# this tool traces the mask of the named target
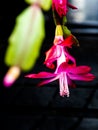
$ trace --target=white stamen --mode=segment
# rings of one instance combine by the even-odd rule
[[[69,96],[69,91],[67,79],[66,72],[62,72],[59,79],[60,89],[60,95],[64,97],[66,95],[68,98]]]

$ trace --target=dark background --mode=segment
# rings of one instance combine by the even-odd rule
[[[97,78],[92,82],[76,82],[76,89],[70,88],[70,98],[65,97],[63,98],[59,96],[59,88],[58,81],[53,82],[40,88],[36,87],[36,84],[40,81],[36,79],[37,80],[28,79],[24,78],[25,73],[23,71],[20,76],[15,83],[11,88],[5,88],[2,83],[3,78],[9,67],[5,65],[4,60],[5,53],[8,45],[8,38],[10,35],[15,23],[15,19],[18,14],[24,9],[29,6],[22,0],[15,0],[13,1],[5,1],[0,4],[0,78],[1,82],[0,89],[0,109],[1,107],[0,114],[0,124],[1,130],[9,129],[20,130],[89,130],[97,130],[98,128],[98,69],[98,23],[97,6],[98,1],[96,0],[93,3],[89,0],[80,0],[78,3],[74,0],[71,1],[73,4],[78,6],[78,11],[69,10],[70,12],[68,15],[68,27],[72,32],[76,36],[80,43],[80,47],[73,47],[70,52],[76,59],[78,65],[88,65],[92,67],[92,72]],[[45,21],[46,37],[43,43],[41,50],[41,54],[36,63],[35,67],[30,70],[27,74],[31,72],[36,73],[42,70],[49,71],[43,64],[45,56],[45,52],[52,46],[52,42],[54,37],[54,32],[55,26],[53,20],[51,9],[47,12],[43,12],[45,17]]]

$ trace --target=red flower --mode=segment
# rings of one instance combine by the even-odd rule
[[[73,86],[74,88],[75,84],[74,85],[73,80],[90,81],[94,80],[95,76],[93,74],[89,73],[91,69],[89,66],[76,66],[76,62],[74,58],[68,52],[67,48],[71,48],[75,41],[74,40],[73,35],[68,36],[64,41],[62,33],[62,27],[61,29],[59,25],[56,28],[55,38],[54,40],[54,44],[46,53],[46,58],[44,64],[46,64],[46,66],[52,69],[54,68],[54,61],[58,62],[56,63],[57,66],[54,73],[46,72],[43,71],[37,74],[32,74],[26,75],[26,77],[31,78],[47,78],[47,80],[45,80],[38,84],[40,86],[46,84],[55,80],[59,79],[60,89],[60,96],[65,96],[65,94],[68,98],[69,94],[69,90],[68,85],[69,83],[69,86]],[[71,64],[67,64],[70,62],[68,62],[69,60],[73,62]]]
[[[30,74],[25,77],[32,78],[46,78],[49,80],[45,80],[38,84],[40,86],[46,84],[55,80],[59,79],[60,89],[60,94],[61,96],[65,96],[65,95],[69,96],[69,92],[68,83],[69,85],[74,87],[76,85],[71,81],[74,80],[91,81],[95,78],[94,75],[89,73],[91,69],[89,66],[78,66],[77,68],[76,63],[76,62],[74,58],[69,54],[66,47],[71,47],[73,43],[73,39],[71,34],[70,36],[66,38],[66,40],[63,39],[63,36],[56,36],[54,41],[54,45],[52,47],[48,52],[47,50],[46,57],[44,64],[46,64],[46,66],[52,69],[53,67],[54,69],[54,65],[53,62],[56,61],[57,61],[57,66],[54,73],[46,72],[41,72],[37,74]],[[68,64],[68,60],[71,60],[73,64]]]
[[[68,37],[67,37],[64,41],[63,36],[56,36],[54,41],[54,45],[46,52],[46,58],[44,64],[46,64],[47,67],[53,69],[54,69],[54,65],[53,62],[57,60],[58,64],[61,64],[62,62],[69,61],[69,60],[73,62],[71,63],[74,63],[75,66],[76,64],[75,58],[70,55],[67,49],[67,48],[71,48],[72,44],[74,43],[73,38],[73,36],[71,35]]]
[[[46,78],[49,80],[45,80],[38,84],[38,86],[40,86],[46,84],[55,80],[59,79],[60,89],[60,96],[65,96],[66,94],[67,98],[69,96],[69,92],[68,83],[69,85],[74,87],[75,86],[73,82],[71,81],[74,80],[89,81],[90,81],[94,80],[95,76],[93,74],[89,73],[91,69],[89,66],[81,66],[75,67],[77,66],[70,65],[65,62],[63,62],[63,63],[59,65],[54,73],[46,72],[41,72],[37,74],[30,74],[25,76],[25,77],[32,78]]]
[[[68,3],[68,0],[52,0],[52,6],[53,10],[57,12],[60,17],[65,16],[68,11],[68,8],[66,7],[69,7],[73,9],[78,9],[76,7]]]

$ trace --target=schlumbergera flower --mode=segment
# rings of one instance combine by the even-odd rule
[[[71,33],[65,40],[63,37],[63,33],[61,25],[57,25],[56,27],[55,34],[54,43],[52,44],[54,44],[46,53],[46,58],[44,64],[46,64],[47,67],[53,69],[54,67],[54,66],[53,62],[57,60],[58,64],[57,65],[58,67],[61,63],[66,61],[66,62],[70,61],[76,65],[76,63],[75,58],[70,55],[67,49],[67,48],[71,48],[72,47],[72,43],[73,45],[75,41],[74,38],[74,37]]]
[[[69,3],[68,4],[68,0],[52,0],[52,9],[57,12],[60,17],[65,16],[68,11],[68,7],[73,8],[71,9],[76,9],[78,8],[74,6]]]
[[[69,91],[68,84],[73,87],[76,85],[73,82],[73,80],[90,81],[94,80],[95,76],[94,75],[90,73],[91,68],[88,66],[76,66],[76,62],[74,58],[68,52],[67,48],[72,46],[73,43],[74,45],[74,41],[72,35],[70,35],[65,39],[63,39],[63,34],[62,29],[60,25],[57,25],[56,28],[56,32],[54,40],[54,44],[46,53],[46,58],[44,64],[46,64],[46,66],[52,69],[55,67],[53,63],[55,62],[53,61],[57,61],[57,65],[55,70],[54,73],[47,72],[43,71],[37,74],[32,74],[26,75],[26,77],[31,78],[42,78],[42,79],[46,78],[47,79],[43,81],[38,84],[38,86],[41,86],[45,84],[49,83],[58,79],[59,80],[60,88],[60,96],[62,96],[62,97],[66,95],[68,98],[69,96]],[[70,61],[73,63],[69,64],[69,62]]]

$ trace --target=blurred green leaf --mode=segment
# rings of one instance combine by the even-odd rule
[[[26,3],[30,4],[34,4],[35,3],[41,6],[42,9],[46,11],[50,9],[52,0],[25,0]]]
[[[64,38],[65,38],[71,34],[71,32],[67,27],[67,26],[62,25],[63,32]]]
[[[31,6],[27,8],[21,13],[21,14],[17,16],[16,21],[15,27],[14,27],[13,31],[8,40],[9,44],[8,48],[7,49],[5,57],[5,63],[10,66],[16,65],[20,67],[21,69],[26,71],[30,69],[34,66],[37,59],[40,53],[40,51],[41,45],[45,36],[44,23],[44,17],[42,13],[40,8],[36,6]]]

